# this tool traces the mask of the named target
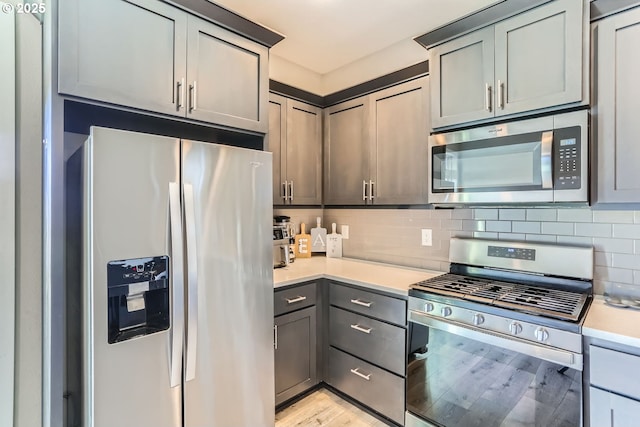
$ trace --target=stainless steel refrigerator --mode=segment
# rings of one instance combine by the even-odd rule
[[[78,270],[78,285],[69,284],[67,291],[68,358],[67,423],[91,427],[197,427],[274,426],[274,417],[271,153],[140,133],[93,127],[89,138],[67,164],[67,210],[70,241],[68,270]],[[81,237],[73,244],[74,226]]]

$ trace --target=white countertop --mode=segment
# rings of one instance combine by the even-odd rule
[[[627,308],[618,308],[607,305],[601,296],[596,296],[593,301],[584,322],[582,331],[582,335],[640,348],[640,311]]]
[[[324,278],[337,280],[342,282],[406,296],[408,292],[409,285],[445,273],[438,271],[417,269],[346,258],[329,258],[317,255],[307,259],[301,258],[288,266],[283,268],[274,269],[274,288],[280,287],[314,279]]]

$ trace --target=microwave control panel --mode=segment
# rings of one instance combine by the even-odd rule
[[[570,189],[577,189],[581,188],[581,158],[582,154],[580,136],[580,127],[576,126],[574,127],[558,129],[554,131],[554,151],[553,155],[554,161],[554,188],[557,190]]]

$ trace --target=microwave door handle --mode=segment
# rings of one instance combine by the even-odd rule
[[[542,188],[545,189],[553,189],[552,162],[553,135],[553,131],[542,132],[541,145],[541,166]]]

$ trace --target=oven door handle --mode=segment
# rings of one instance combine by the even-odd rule
[[[427,314],[412,310],[409,310],[409,321],[467,338],[476,340],[481,342],[528,355],[580,371],[583,371],[583,359],[582,355],[554,348],[542,346],[514,337],[510,337],[494,332],[488,332],[468,325],[464,325],[451,320],[444,321]]]

